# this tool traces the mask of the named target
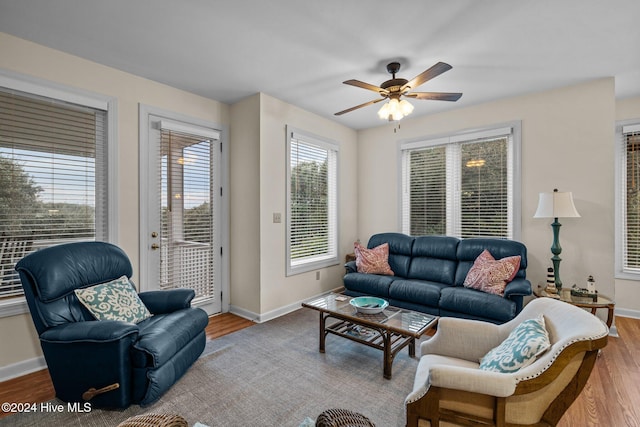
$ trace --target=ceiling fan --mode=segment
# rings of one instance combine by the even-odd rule
[[[402,97],[425,100],[457,101],[462,95],[462,93],[428,92],[412,92],[413,89],[426,82],[451,69],[453,67],[447,63],[439,62],[409,81],[402,78],[396,78],[396,74],[400,68],[400,63],[396,62],[392,62],[387,65],[387,71],[392,75],[392,79],[388,80],[377,86],[357,80],[353,79],[345,81],[343,83],[376,92],[382,97],[347,109],[334,114],[337,116],[389,99],[389,101],[379,110],[378,115],[383,119],[387,119],[390,121],[399,120],[413,111],[413,106]]]

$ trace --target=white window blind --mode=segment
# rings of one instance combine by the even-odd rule
[[[301,132],[288,130],[288,155],[289,159],[288,180],[287,243],[288,274],[305,271],[323,266],[337,263],[337,172],[338,150],[337,144],[322,140]]]
[[[0,88],[0,299],[22,295],[20,282],[14,268],[15,263],[28,253],[50,245],[79,240],[107,240],[107,156],[106,111],[72,104],[52,99]]]
[[[622,268],[624,273],[640,274],[640,124],[621,126],[619,146],[623,148],[621,152],[623,159],[624,170],[622,186],[623,190],[623,214],[621,232],[622,230]]]
[[[509,127],[453,135],[449,137],[401,144],[401,159],[402,205],[401,209],[402,231],[413,236],[436,234],[464,237],[490,237],[513,238],[515,213],[513,196],[514,180],[514,131]]]

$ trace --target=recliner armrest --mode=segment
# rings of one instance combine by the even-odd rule
[[[137,325],[125,322],[104,320],[105,321],[90,321],[70,323],[63,324],[47,330],[40,335],[40,340],[49,343],[95,342],[108,342],[117,341],[129,335],[138,335],[139,329]]]
[[[526,279],[521,278],[517,278],[512,281],[506,285],[504,292],[504,297],[509,298],[512,296],[527,296],[532,294],[532,290],[531,283]]]
[[[160,314],[169,313],[190,307],[192,299],[195,297],[195,291],[192,289],[182,289],[177,289],[142,292],[138,294],[141,299],[149,311],[153,314]]]

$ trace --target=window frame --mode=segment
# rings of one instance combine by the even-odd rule
[[[106,127],[107,139],[106,144],[107,158],[106,185],[107,237],[107,241],[117,244],[118,234],[118,189],[117,160],[118,156],[116,134],[117,136],[117,102],[115,98],[79,89],[46,80],[24,75],[6,70],[0,70],[0,87],[25,93],[54,99],[96,109],[100,109],[106,111]],[[29,310],[24,296],[18,296],[0,301],[0,318],[28,313]]]
[[[288,125],[286,129],[286,245],[286,276],[291,276],[339,264],[339,178],[340,148],[339,143],[334,141]],[[334,214],[328,213],[329,217],[333,216],[334,220],[333,224],[328,220],[330,231],[329,241],[331,246],[326,254],[319,259],[311,259],[294,264],[291,259],[292,247],[291,242],[292,238],[291,193],[291,147],[292,139],[302,139],[306,144],[335,152],[335,172],[333,177],[329,177],[328,181],[333,181],[333,189],[328,189],[334,193]]]
[[[627,240],[626,237],[626,194],[627,170],[626,163],[627,157],[626,153],[627,143],[623,129],[626,127],[636,127],[640,128],[640,118],[634,119],[616,121],[615,128],[615,211],[615,252],[614,256],[615,260],[615,269],[614,276],[616,279],[633,280],[640,280],[640,269],[634,271],[625,265],[625,248]]]
[[[451,147],[481,139],[488,139],[507,134],[505,129],[510,129],[510,145],[508,149],[508,169],[511,174],[511,193],[508,197],[512,206],[508,220],[512,235],[504,238],[519,241],[521,237],[521,121],[512,121],[479,128],[467,129],[446,133],[404,140],[400,140],[397,145],[398,173],[398,231],[403,232],[411,227],[405,225],[405,210],[408,205],[408,197],[404,196],[405,159],[404,152],[408,150],[415,150],[439,146],[445,146],[448,154],[453,151],[459,151],[453,160],[460,162],[459,150],[452,150]],[[447,235],[455,236],[455,230],[459,230],[461,211],[459,200],[447,196]],[[450,164],[447,164],[446,178],[451,179]],[[447,163],[452,162],[448,158]]]

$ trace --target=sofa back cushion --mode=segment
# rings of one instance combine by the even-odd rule
[[[527,251],[525,245],[517,241],[495,238],[467,238],[461,240],[457,248],[457,255],[458,263],[455,275],[455,286],[462,286],[469,271],[477,258],[486,248],[496,260],[511,256],[520,256],[520,267],[514,278],[525,278],[527,265]]]
[[[457,248],[460,241],[458,238],[447,236],[422,236],[415,238],[412,253],[412,257],[407,277],[413,279],[417,279],[453,285],[458,262],[457,257]]]
[[[372,236],[369,240],[367,247],[371,249],[385,243],[389,243],[389,256],[388,261],[392,271],[393,271],[396,276],[407,277],[411,256],[414,238],[400,233],[380,233]]]

